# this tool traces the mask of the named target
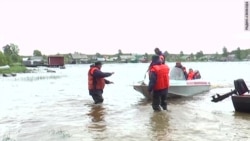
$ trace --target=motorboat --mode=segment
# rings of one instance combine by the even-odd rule
[[[170,74],[170,81],[169,79],[170,86],[168,90],[168,97],[189,97],[209,91],[211,86],[210,82],[202,79],[186,80],[185,76],[182,69],[178,68],[179,67],[175,67],[171,69]],[[135,90],[144,95],[147,99],[151,99],[151,95],[147,90],[147,84],[143,81],[141,81],[137,83],[139,84],[134,84],[133,87]]]
[[[218,94],[212,96],[212,102],[218,102],[224,100],[226,98],[231,96],[231,98],[235,111],[240,112],[245,112],[250,113],[250,96],[249,92],[250,92],[247,86],[246,85],[245,81],[242,79],[236,79],[238,80],[234,80],[234,85],[235,89],[227,93],[222,95]]]

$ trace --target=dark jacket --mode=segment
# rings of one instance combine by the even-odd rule
[[[93,77],[96,78],[101,78],[108,77],[112,75],[112,73],[103,72],[100,70],[95,70],[93,74]],[[106,84],[110,84],[112,82],[110,81],[109,81],[105,79],[104,79]]]

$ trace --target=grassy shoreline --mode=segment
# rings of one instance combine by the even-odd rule
[[[0,69],[0,74],[4,74],[19,73],[23,73],[27,72],[28,69],[24,66],[20,65],[12,65],[14,66],[10,66],[10,68],[6,69]]]

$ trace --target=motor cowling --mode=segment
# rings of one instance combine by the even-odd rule
[[[245,81],[242,79],[236,79],[238,80],[234,80],[235,92],[236,90],[236,95],[242,95],[247,92],[249,92],[249,90],[247,86],[246,85]]]

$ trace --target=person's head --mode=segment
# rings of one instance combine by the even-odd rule
[[[175,67],[182,68],[182,66],[181,62],[176,62],[176,63]]]
[[[99,68],[99,70],[102,66],[102,62],[98,61],[96,63],[95,61],[95,66]]]
[[[191,68],[189,68],[189,72],[193,72],[193,69]]]
[[[161,60],[160,59],[158,55],[153,55],[152,58],[152,63],[156,64],[157,63]]]
[[[161,52],[159,48],[155,48],[154,52],[155,50],[155,54],[159,55]]]
[[[186,71],[186,67],[182,67],[183,71]]]

